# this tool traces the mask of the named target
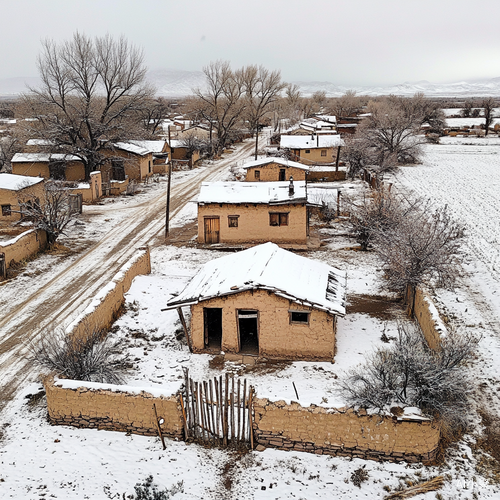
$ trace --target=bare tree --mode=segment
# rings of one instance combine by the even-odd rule
[[[270,71],[262,66],[249,65],[243,69],[243,75],[245,88],[246,108],[245,114],[250,124],[250,129],[255,135],[255,159],[257,159],[258,153],[258,140],[260,124],[262,119],[269,110],[271,105],[276,101],[286,84],[281,81],[281,75],[280,71]]]
[[[70,190],[57,181],[52,181],[45,184],[45,199],[41,200],[34,196],[26,197],[19,201],[20,213],[26,218],[30,219],[36,228],[45,230],[47,234],[48,245],[52,245],[65,230],[68,225],[75,217],[75,213],[71,210],[69,198]]]
[[[361,250],[365,251],[372,247],[375,239],[378,235],[383,234],[390,228],[394,227],[418,208],[419,200],[411,203],[396,194],[391,190],[382,187],[380,188],[371,190],[359,200],[355,200],[347,196],[343,197],[344,203],[347,207],[350,215],[350,219],[357,242],[360,244]]]
[[[474,108],[474,104],[473,101],[469,100],[466,100],[464,104],[464,106],[461,112],[462,117],[470,117],[471,115],[472,109]]]
[[[112,341],[104,332],[94,328],[89,329],[80,335],[68,335],[61,331],[53,331],[43,336],[39,342],[29,346],[32,361],[38,366],[51,372],[55,372],[60,377],[83,381],[114,383],[122,383],[128,366],[128,357],[123,355],[123,351],[120,345]]]
[[[68,153],[79,157],[84,164],[87,178],[107,160],[101,152],[114,142],[140,138],[141,131],[138,112],[153,94],[152,90],[145,82],[146,69],[142,51],[130,45],[124,37],[117,40],[108,35],[92,39],[78,32],[70,40],[57,45],[52,39],[42,42],[42,52],[38,59],[38,67],[42,83],[40,87],[23,96],[23,100],[26,116],[36,119],[26,123],[32,136],[50,141],[57,152]]]
[[[153,99],[145,99],[144,103],[139,109],[139,116],[141,117],[145,131],[153,138],[161,129],[162,121],[168,118],[171,111],[170,104],[164,97],[160,97]]]
[[[246,102],[244,98],[245,87],[243,74],[242,70],[232,71],[229,61],[221,61],[219,60],[211,63],[203,69],[207,82],[207,90],[203,91],[199,89],[194,90],[199,106],[199,111],[216,127],[217,133],[217,144],[215,145],[218,153],[231,142],[231,135],[241,119],[242,115],[246,108]]]
[[[489,97],[482,101],[481,106],[483,110],[485,121],[485,136],[488,136],[490,126],[493,124],[494,119],[494,115],[495,101],[493,98]]]
[[[180,141],[181,146],[186,149],[186,156],[191,162],[193,155],[197,152],[202,152],[206,150],[208,145],[207,146],[206,142],[195,135],[191,134],[187,134]]]
[[[418,326],[399,325],[398,329],[399,337],[392,346],[378,349],[367,357],[365,364],[348,371],[340,381],[339,392],[349,405],[383,409],[394,405],[415,406],[424,411],[427,415],[444,420],[447,425],[456,429],[467,425],[473,383],[464,365],[473,358],[480,339],[469,333],[461,334],[451,330],[442,340],[440,347],[435,350],[429,348]]]
[[[385,276],[391,289],[402,293],[415,288],[423,283],[434,284],[448,288],[453,286],[459,271],[459,265],[462,257],[461,244],[464,234],[464,230],[462,226],[454,221],[447,207],[432,210],[429,200],[399,219],[397,223],[376,232],[374,239],[375,250],[381,258],[385,268]]]
[[[333,99],[331,104],[328,109],[330,114],[334,115],[339,118],[346,117],[350,117],[355,116],[358,112],[361,106],[362,102],[360,97],[356,95],[356,92],[352,90],[347,90],[343,96]]]
[[[416,163],[421,155],[421,144],[425,142],[425,138],[419,135],[422,116],[416,107],[409,103],[409,99],[391,96],[376,102],[370,102],[368,108],[370,115],[361,123],[356,134],[364,146],[372,150],[372,154],[382,159],[390,155],[396,155],[398,163]]]

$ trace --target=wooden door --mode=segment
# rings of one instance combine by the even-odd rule
[[[204,220],[204,227],[205,243],[210,244],[219,243],[220,227],[220,217],[205,217]]]

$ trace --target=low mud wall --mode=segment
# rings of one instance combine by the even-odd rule
[[[142,247],[137,250],[136,255],[120,269],[120,270],[113,278],[110,283],[101,290],[82,314],[73,321],[67,330],[70,333],[78,335],[88,333],[89,328],[94,329],[105,330],[111,326],[124,302],[125,293],[129,290],[134,278],[139,275],[149,274],[151,272],[150,253],[148,247]]]
[[[306,408],[296,403],[287,406],[284,401],[273,403],[266,399],[256,399],[254,405],[255,416],[254,427],[254,435],[257,443],[264,446],[285,450],[303,451],[312,453],[380,460],[418,462],[430,462],[435,459],[440,437],[440,429],[438,424],[425,419],[421,419],[375,415],[369,415],[363,410],[358,411],[329,409],[313,406]]]
[[[139,388],[127,386],[114,386],[106,384],[54,379],[48,376],[44,382],[47,398],[48,413],[49,421],[55,425],[67,425],[84,428],[96,428],[102,430],[110,430],[150,436],[158,435],[156,420],[153,404],[155,405],[158,418],[163,420],[160,426],[163,435],[176,439],[183,439],[183,424],[180,404],[176,396],[164,396],[158,393],[158,389],[147,388],[143,390]]]
[[[308,182],[328,182],[341,181],[346,179],[346,171],[337,171],[334,169],[331,170],[309,170],[307,178]]]
[[[12,239],[0,244],[0,253],[5,253],[5,260],[7,268],[11,267],[12,263],[16,263],[30,257],[40,251],[46,248],[47,244],[47,235],[45,231],[40,229],[31,229],[17,236]]]
[[[446,333],[446,328],[440,317],[438,312],[434,304],[428,294],[424,290],[417,288],[415,293],[414,304],[414,316],[420,326],[428,344],[431,349],[439,348],[441,336]]]

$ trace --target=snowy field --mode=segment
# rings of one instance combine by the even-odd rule
[[[96,430],[81,430],[47,424],[44,399],[33,405],[27,395],[39,393],[40,384],[31,384],[4,410],[0,424],[0,499],[122,499],[133,493],[133,486],[151,474],[157,484],[167,488],[183,480],[183,491],[175,495],[174,499],[352,499],[382,499],[401,484],[444,475],[446,482],[442,490],[412,497],[418,500],[445,499],[500,499],[500,489],[476,470],[475,436],[467,436],[447,453],[446,461],[438,467],[383,463],[271,450],[239,456],[230,452],[167,440],[167,448],[164,452],[158,439]],[[500,313],[500,248],[499,139],[446,138],[441,145],[427,145],[423,165],[401,168],[395,183],[441,204],[448,204],[453,213],[467,227],[466,264],[456,291],[438,291],[435,298],[440,311],[446,313],[456,324],[465,325],[483,336],[479,357],[472,367],[479,383],[488,384],[492,410],[500,411],[498,399],[500,346],[498,324]],[[172,393],[180,387],[183,366],[188,366],[194,378],[219,374],[218,369],[209,364],[210,356],[190,354],[184,341],[178,339],[181,328],[175,311],[161,312],[171,294],[178,293],[204,262],[224,254],[216,252],[159,245],[152,248],[152,275],[137,278],[127,296],[127,311],[116,323],[118,336],[127,344],[134,365],[129,384],[167,387]],[[275,399],[296,399],[291,382],[296,382],[300,404],[314,403],[329,406],[341,404],[333,390],[335,378],[343,370],[363,360],[363,354],[379,343],[383,329],[389,337],[395,333],[395,319],[379,318],[363,314],[351,314],[339,322],[336,363],[284,363],[272,368],[273,374],[241,369],[241,365],[226,362],[224,369],[244,376],[256,386],[257,396]],[[348,294],[380,295],[381,271],[374,255],[346,250],[354,241],[332,234],[325,249],[307,255],[348,272]],[[161,183],[146,189],[138,198],[124,198],[91,208],[85,217],[85,228],[97,239],[110,226],[124,220],[126,205],[148,199],[165,186]],[[195,218],[196,206],[191,202],[176,217],[172,227],[182,226]],[[359,488],[352,483],[352,474],[363,466],[369,477]],[[22,293],[29,291],[29,278],[19,276]],[[77,225],[65,244],[77,243],[79,230]],[[45,268],[34,261],[27,266],[26,274]],[[345,183],[344,190],[358,190],[361,183]]]

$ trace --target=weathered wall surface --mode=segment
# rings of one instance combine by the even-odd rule
[[[299,149],[293,149],[292,152],[296,156],[292,159],[308,165],[315,164],[319,164],[332,163],[336,161],[337,153],[338,148],[329,147],[331,148],[321,148]]]
[[[47,236],[44,230],[31,229],[8,241],[0,244],[0,253],[4,253],[7,268],[11,267],[12,262],[19,262],[33,255],[47,246]]]
[[[93,201],[100,198],[101,195],[102,175],[100,171],[95,171],[90,174],[90,180],[87,187],[72,188],[71,191],[72,194],[82,194],[82,198],[83,202],[91,203]]]
[[[12,164],[12,173],[14,174],[46,178],[46,179],[50,178],[49,162],[38,161],[36,162],[16,162]],[[66,163],[66,181],[83,181],[85,178],[85,167],[81,161],[70,161]]]
[[[100,291],[91,303],[80,316],[75,319],[68,328],[68,332],[77,335],[83,335],[88,333],[88,329],[105,329],[109,328],[116,317],[124,302],[124,295],[130,288],[132,281],[138,275],[147,274],[151,273],[150,254],[148,247],[142,247],[137,252],[136,256],[129,261],[114,277],[110,283]]]
[[[317,170],[311,169],[308,175],[308,182],[328,182],[341,181],[346,179],[346,171],[337,171],[333,168],[328,170]],[[325,166],[321,168],[326,168]]]
[[[144,435],[157,435],[156,419],[153,406],[155,404],[159,420],[163,417],[164,421],[160,426],[163,434],[171,438],[182,439],[183,435],[183,425],[181,409],[178,397],[154,396],[146,392],[138,394],[129,391],[133,391],[134,387],[119,386],[119,390],[106,390],[107,385],[92,383],[82,382],[82,386],[77,388],[62,388],[49,376],[44,382],[47,398],[48,413],[50,422],[54,424],[67,425],[86,428],[94,428],[134,433]]]
[[[204,349],[204,307],[222,308],[222,351],[236,353],[240,351],[237,313],[238,309],[258,310],[258,324],[259,354],[263,356],[292,359],[319,360],[333,361],[335,338],[335,318],[328,313],[303,306],[264,290],[242,292],[237,294],[216,298],[191,306],[191,332],[194,351],[200,351]],[[310,312],[309,324],[290,323],[290,310],[305,312]]]
[[[275,163],[270,163],[268,164],[247,168],[245,181],[278,181],[280,180],[279,176],[280,170],[285,169],[285,180],[288,181],[292,175],[294,181],[301,181],[306,180],[306,170],[294,167],[287,166]],[[256,170],[260,172],[260,177],[256,179],[255,174]]]
[[[265,204],[213,204],[198,205],[198,242],[204,243],[205,239],[204,232],[204,217],[211,217],[216,216],[220,217],[220,243],[228,243],[266,242],[307,244],[307,209],[305,204],[296,204],[273,206]],[[288,226],[270,226],[270,218],[269,213],[288,212]],[[228,216],[238,216],[238,227],[229,227]]]
[[[439,348],[441,335],[446,333],[446,328],[440,318],[437,310],[432,301],[426,292],[419,288],[418,287],[415,293],[414,310],[414,315],[421,328],[425,338],[430,348],[434,349]]]
[[[267,447],[272,447],[285,450],[304,451],[312,453],[395,461],[428,462],[435,458],[440,438],[440,427],[436,422],[407,420],[376,415],[369,416],[362,409],[357,413],[352,410],[345,411],[313,407],[305,408],[296,403],[286,406],[284,402],[272,403],[265,399],[257,399],[254,403],[255,414],[254,433],[257,442]]]

